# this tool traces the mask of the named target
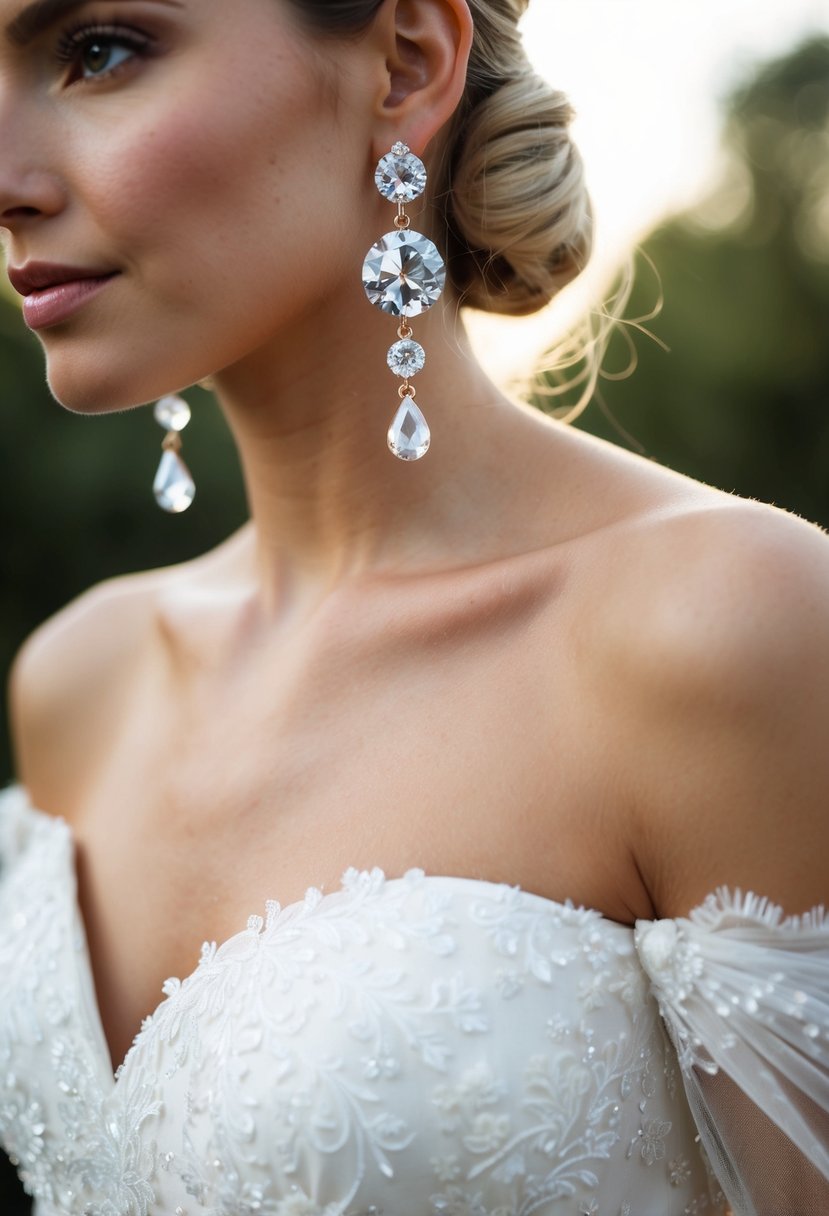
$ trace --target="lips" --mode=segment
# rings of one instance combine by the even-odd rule
[[[70,282],[79,282],[90,279],[104,280],[119,272],[106,268],[77,267],[55,264],[31,262],[19,268],[9,268],[8,276],[13,288],[22,296],[27,297],[35,293]]]
[[[9,269],[9,279],[15,289],[24,297],[22,309],[23,319],[29,328],[36,331],[43,330],[67,321],[93,298],[103,291],[121,272],[104,269],[30,262],[22,267]]]

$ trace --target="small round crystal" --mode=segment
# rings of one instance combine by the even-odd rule
[[[388,366],[395,375],[408,379],[424,368],[425,362],[425,352],[422,346],[414,340],[405,339],[395,343],[389,350],[387,358]]]
[[[375,175],[377,187],[382,196],[390,201],[398,203],[408,203],[420,196],[426,188],[427,172],[424,164],[417,156],[410,152],[406,144],[394,144],[391,152],[382,158],[378,164]]]
[[[446,278],[445,265],[437,248],[429,238],[413,230],[397,230],[386,234],[368,251],[362,273],[364,287],[370,302],[383,311],[394,316],[416,317],[434,305],[442,293]]]
[[[187,426],[191,419],[191,413],[189,405],[180,397],[176,395],[169,395],[160,399],[154,407],[154,418],[164,429],[180,432]]]

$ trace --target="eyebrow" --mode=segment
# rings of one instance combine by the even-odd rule
[[[35,0],[6,26],[5,33],[7,40],[17,46],[22,47],[27,45],[59,19],[78,8],[90,2],[90,0]],[[165,2],[177,6],[179,0],[165,0]]]

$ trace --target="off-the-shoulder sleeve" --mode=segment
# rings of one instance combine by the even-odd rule
[[[829,1212],[829,918],[822,907],[802,916],[784,918],[781,909],[756,896],[721,888],[686,918],[636,922],[636,948],[676,1050],[688,1100],[707,1154],[736,1216],[827,1216]]]

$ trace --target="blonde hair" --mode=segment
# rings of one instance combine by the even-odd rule
[[[581,157],[567,130],[576,115],[566,96],[537,74],[528,60],[517,24],[528,0],[470,0],[475,30],[464,97],[453,118],[444,146],[445,155],[436,172],[435,201],[444,215],[448,236],[448,272],[462,302],[483,310],[520,316],[543,307],[587,265],[593,246],[593,215]]]

